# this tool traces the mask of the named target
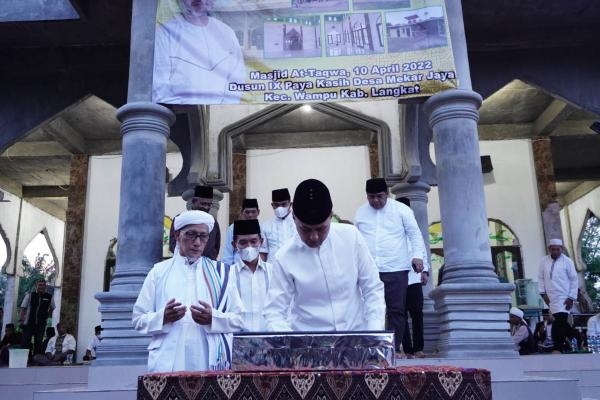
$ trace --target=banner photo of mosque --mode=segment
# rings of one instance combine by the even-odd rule
[[[439,91],[458,86],[444,4],[444,0],[159,0],[156,29],[153,80],[153,102],[168,104],[220,104],[333,102],[390,99],[429,96]]]

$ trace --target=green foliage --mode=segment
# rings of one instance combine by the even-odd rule
[[[44,254],[38,253],[33,266],[31,263],[25,256],[22,260],[23,274],[19,281],[17,304],[19,307],[26,294],[36,290],[36,284],[39,279],[45,279],[49,285],[53,285],[56,278],[56,269],[52,257],[48,254]]]
[[[600,290],[596,287],[600,285],[600,219],[591,214],[586,222],[586,226],[583,233],[581,243],[581,252],[582,258],[588,268],[585,274],[586,288],[589,295],[596,306],[600,300]]]
[[[7,286],[7,282],[8,278],[6,274],[0,274],[0,307],[3,307],[4,305],[5,298]]]

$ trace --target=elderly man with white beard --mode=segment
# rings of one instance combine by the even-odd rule
[[[231,367],[231,349],[233,332],[241,330],[243,325],[242,317],[243,307],[236,289],[235,270],[227,265],[202,256],[203,251],[214,223],[214,218],[208,213],[196,210],[183,212],[175,220],[176,247],[172,258],[156,264],[148,273],[133,309],[133,324],[136,330],[143,334],[152,334],[152,339],[149,345],[148,372],[157,372],[223,370]]]
[[[229,84],[244,83],[246,78],[246,71],[241,47],[234,31],[226,24],[211,16],[215,0],[178,0],[181,12],[166,22],[157,25],[155,39],[155,56],[153,81],[153,101],[158,103],[181,104],[238,104],[243,91],[229,91]]]

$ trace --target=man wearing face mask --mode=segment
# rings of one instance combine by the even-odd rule
[[[196,185],[194,189],[194,193],[192,197],[188,202],[187,207],[191,210],[197,210],[209,213],[213,203],[213,188],[209,186]],[[213,260],[217,259],[219,253],[221,240],[220,231],[220,227],[217,221],[215,219],[214,227],[210,233],[209,239],[204,248],[203,256],[208,257]],[[170,230],[169,247],[170,252],[173,253],[175,248],[176,241],[174,235],[174,227],[175,225],[174,220]]]
[[[236,262],[235,266],[237,274],[237,285],[238,291],[246,312],[243,313],[244,321],[244,330],[252,332],[266,331],[266,325],[262,313],[264,308],[269,287],[271,268],[271,264],[267,263],[260,259],[259,253],[262,242],[260,227],[257,219],[251,220],[239,220],[234,222],[232,243],[240,260]]]
[[[295,228],[292,215],[292,204],[290,194],[287,188],[272,190],[272,201],[271,205],[274,211],[275,218],[267,222],[264,226],[264,233],[267,243],[267,261],[272,263],[273,258],[277,252],[287,240],[295,236]]]
[[[231,224],[226,231],[226,236],[224,248],[220,260],[227,264],[233,264],[239,262],[240,258],[234,243],[234,224]],[[242,207],[240,216],[240,220],[257,220],[260,212],[257,199],[245,198],[242,203]],[[260,256],[263,261],[266,260],[267,251],[268,251],[265,238],[261,235],[263,241],[260,250]]]
[[[385,317],[384,288],[379,278],[376,265],[362,236],[354,226],[347,224],[331,223],[332,203],[329,191],[323,183],[313,178],[300,183],[296,190],[294,198],[294,221],[298,234],[286,242],[274,257],[272,279],[264,312],[268,330],[273,331],[338,331],[383,330]]]

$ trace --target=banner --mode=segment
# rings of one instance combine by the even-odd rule
[[[153,100],[158,103],[175,104],[212,104],[326,102],[390,99],[429,96],[441,90],[457,87],[457,79],[443,0],[160,0],[157,16],[153,86]]]

